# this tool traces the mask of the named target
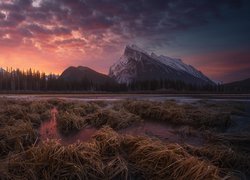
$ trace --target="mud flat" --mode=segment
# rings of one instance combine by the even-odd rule
[[[155,100],[134,99],[109,101],[105,100],[94,101],[90,99],[82,101],[73,99],[51,98],[37,99],[33,97],[27,100],[7,97],[0,99],[0,179],[98,179],[215,179],[232,178],[245,179],[249,178],[250,168],[250,136],[249,132],[250,126],[250,107],[248,101],[222,101],[201,99],[187,102],[175,100]]]

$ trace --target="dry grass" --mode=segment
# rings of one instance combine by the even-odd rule
[[[11,179],[134,179],[138,178],[153,179],[218,179],[222,178],[220,174],[220,169],[208,162],[192,156],[184,149],[180,146],[176,144],[170,144],[166,145],[160,142],[141,137],[122,136],[118,134],[109,127],[104,127],[97,133],[89,143],[77,143],[67,146],[63,146],[53,141],[44,142],[23,152],[16,155],[9,156],[4,163],[6,167],[2,169],[2,178]]]
[[[97,150],[93,148],[87,144],[75,144],[67,146],[63,146],[54,141],[47,141],[49,142],[44,142],[38,146],[30,148],[30,149],[18,155],[9,157],[8,161],[6,165],[7,168],[4,173],[8,179],[100,179],[103,177],[102,166]]]
[[[126,101],[123,106],[129,111],[142,117],[143,118],[148,119],[165,122],[177,125],[187,125],[192,126],[198,128],[225,128],[229,126],[231,121],[230,120],[230,113],[224,113],[213,110],[200,107],[194,107],[190,105],[179,105],[172,101],[163,103],[146,101]]]
[[[202,161],[197,158],[190,155],[178,144],[170,144],[166,145],[156,141],[145,138],[128,137],[124,143],[125,148],[129,150],[128,153],[128,160],[143,177],[149,179],[221,179],[220,175],[219,170],[216,166],[211,165],[208,161]]]
[[[94,103],[84,102],[73,102],[59,101],[58,105],[57,107],[59,111],[67,112],[69,113],[73,113],[79,116],[85,116],[92,113],[96,112],[99,108],[99,106],[98,105]]]
[[[4,156],[12,152],[20,152],[22,151],[31,145],[37,140],[38,136],[37,132],[34,130],[31,124],[32,123],[20,121],[15,124],[11,126],[5,126],[0,129],[0,149],[1,149],[0,153],[0,157]]]
[[[250,152],[250,133],[240,133],[236,134],[224,133],[219,133],[215,134],[210,132],[206,132],[206,137],[207,139],[210,143],[225,144],[239,148],[244,150]]]
[[[34,101],[32,102],[22,101],[4,100],[0,100],[0,110],[1,108],[0,115],[2,120],[0,122],[0,126],[9,125],[14,125],[16,121],[20,121],[20,120],[24,121],[31,122],[34,127],[39,127],[42,121],[47,120],[49,120],[51,115],[50,112],[51,107],[52,107],[48,102],[44,101]]]
[[[105,178],[110,179],[128,179],[128,171],[127,162],[122,155],[122,151],[121,144],[123,140],[123,138],[116,132],[111,128],[107,126],[105,126],[96,133],[93,137],[93,141],[91,142],[95,148],[96,149],[98,149],[98,151],[102,160],[103,166],[103,171],[105,175]]]
[[[59,112],[57,115],[57,125],[59,130],[61,134],[66,135],[70,135],[68,134],[73,133],[87,126],[88,125],[87,123],[86,116],[95,112],[100,108],[96,105],[97,104],[84,102],[85,103],[70,102],[60,101],[56,104],[58,104],[57,108]]]
[[[61,134],[65,135],[69,135],[71,133],[79,130],[88,125],[87,124],[84,118],[73,113],[63,112],[61,110],[57,116],[57,127],[59,130]]]
[[[131,113],[130,113],[123,109],[121,109],[118,111],[117,111],[110,109],[106,109],[104,110],[100,110],[88,116],[86,119],[88,123],[89,124],[95,127],[99,128],[103,126],[107,125],[111,127],[116,130],[126,128],[134,124],[137,124],[143,121],[140,117]]]
[[[20,152],[26,149],[35,142],[38,138],[38,134],[36,129],[33,128],[38,128],[43,120],[50,118],[50,114],[49,109],[51,107],[47,102],[43,101],[36,101],[32,102],[24,101],[19,101],[4,99],[0,99],[0,150],[1,148],[0,155],[2,157],[7,155],[10,153],[15,153]]]
[[[58,106],[59,113],[57,117],[57,121],[58,127],[61,133],[64,134],[70,134],[70,133],[81,129],[87,126],[88,125],[98,128],[100,128],[107,125],[111,127],[116,130],[128,127],[134,124],[142,122],[142,119],[138,116],[134,114],[130,113],[123,108],[119,110],[118,111],[106,108],[102,109],[95,102],[91,103],[83,102],[85,103],[64,103]]]
[[[209,108],[204,106],[198,107],[191,105],[179,105],[172,101],[163,103],[146,101],[131,101],[121,102],[114,104],[113,109],[108,109],[106,104],[100,103],[78,103],[53,100],[48,102],[44,101],[36,102],[14,101],[4,100],[0,102],[0,179],[219,179],[224,178],[226,173],[236,169],[249,174],[250,161],[249,150],[250,139],[248,134],[234,136],[226,134],[214,134],[205,133],[210,144],[204,147],[196,147],[184,145],[172,144],[166,144],[160,141],[146,137],[141,137],[121,135],[114,130],[125,128],[142,121],[142,118],[160,121],[183,126],[178,132],[182,137],[195,135],[198,133],[196,128],[205,128],[207,129],[225,127],[231,122],[228,118],[231,112],[227,112],[223,115],[213,107]],[[59,112],[57,120],[59,129],[64,135],[81,129],[89,125],[96,127],[101,128],[88,143],[77,143],[70,145],[64,146],[55,141],[36,142],[38,135],[36,129],[43,120],[50,118],[50,109],[56,104]]]
[[[250,172],[250,158],[249,151],[245,152],[236,148],[234,148],[231,146],[226,145],[222,144],[211,144],[204,147],[200,147],[186,146],[185,148],[188,152],[194,156],[200,157],[200,158],[209,160],[215,165],[219,167],[224,168],[238,170],[242,171],[249,174]]]

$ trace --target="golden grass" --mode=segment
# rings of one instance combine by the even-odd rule
[[[70,134],[70,133],[81,129],[89,125],[98,128],[100,128],[106,125],[111,127],[116,130],[128,127],[134,124],[142,122],[142,119],[138,116],[127,111],[123,108],[119,110],[115,110],[106,108],[102,108],[94,102],[92,103],[85,102],[83,103],[65,103],[65,102],[58,106],[59,113],[57,117],[57,124],[59,129],[62,134]]]
[[[124,107],[130,112],[138,115],[143,118],[148,119],[165,122],[177,125],[187,125],[192,126],[198,128],[225,128],[229,126],[231,122],[229,113],[225,113],[201,107],[196,107],[189,105],[179,105],[172,101],[163,103],[158,102],[142,101],[124,101]]]
[[[97,151],[87,144],[75,144],[67,146],[63,146],[54,141],[43,142],[43,143],[24,152],[20,154],[9,157],[4,174],[9,179],[101,179],[103,176],[102,167],[102,163],[100,160],[99,155]]]
[[[32,123],[20,121],[15,124],[11,126],[5,126],[0,129],[0,150],[1,148],[0,155],[1,157],[6,155],[14,151],[15,152],[20,152],[22,151],[31,145],[37,140],[38,136],[37,132],[34,130],[31,124]]]
[[[43,120],[50,118],[50,113],[49,109],[51,106],[45,101],[32,101],[34,102],[12,100],[4,99],[0,99],[0,156],[2,157],[7,155],[11,153],[15,153],[20,152],[26,149],[38,140],[38,135],[37,130],[33,128],[38,128]]]
[[[4,100],[0,102],[0,179],[138,179],[219,179],[227,177],[225,172],[229,172],[232,170],[239,170],[245,173],[249,173],[250,162],[249,151],[249,134],[235,136],[227,134],[211,134],[204,132],[210,144],[204,147],[196,147],[185,145],[171,144],[166,144],[160,141],[146,137],[141,137],[121,135],[115,131],[132,125],[148,119],[160,121],[183,126],[177,131],[182,137],[196,135],[197,128],[206,129],[226,127],[230,124],[229,116],[230,112],[223,113],[216,110],[218,107],[207,107],[203,106],[199,107],[191,105],[179,105],[172,101],[163,103],[146,101],[126,101],[113,104],[113,109],[102,103],[78,103],[53,100],[48,102],[44,101],[36,102],[14,101]],[[41,142],[37,142],[38,133],[36,129],[42,121],[50,118],[50,110],[55,104],[59,111],[57,120],[59,130],[64,134],[68,134],[90,125],[101,129],[93,136],[90,142],[86,143],[75,143],[71,145],[64,146],[53,140]]]
[[[61,110],[57,116],[57,127],[59,130],[61,134],[65,135],[69,135],[71,133],[79,130],[88,125],[87,124],[84,118],[73,113],[63,112]]]
[[[84,103],[70,102],[62,101],[58,101],[57,106],[57,108],[59,112],[56,117],[57,117],[57,125],[59,130],[61,134],[65,135],[69,135],[69,134],[77,131],[87,126],[88,124],[86,118],[86,116],[93,113],[97,111],[99,107],[96,104],[92,103],[82,102]]]
[[[220,170],[215,166],[214,166],[207,161],[202,161],[197,158],[190,155],[178,144],[168,144],[166,145],[156,141],[145,138],[128,137],[124,143],[125,148],[129,149],[128,154],[128,159],[131,164],[141,173],[144,178],[151,179],[220,179]]]
[[[209,160],[215,165],[219,167],[224,168],[238,170],[248,173],[250,172],[250,158],[249,151],[245,152],[241,150],[228,145],[220,144],[209,144],[204,147],[200,147],[186,146],[185,148],[188,152],[194,156],[200,157],[200,158]]]
[[[98,105],[94,103],[84,102],[73,102],[59,101],[58,105],[57,106],[58,110],[61,111],[65,112],[67,111],[69,113],[73,113],[79,116],[85,116],[91,113],[92,113],[96,112],[99,108],[99,106]]]
[[[49,120],[51,115],[50,112],[51,107],[52,107],[48,102],[44,101],[35,101],[31,102],[25,101],[1,100],[0,106],[1,112],[0,111],[1,117],[1,119],[0,126],[9,125],[13,125],[17,121],[21,121],[19,120],[31,122],[34,127],[39,127],[42,121],[47,120]]]
[[[87,117],[86,116],[86,121],[91,125],[95,127],[99,128],[103,126],[107,125],[111,127],[116,130],[126,128],[132,125],[137,124],[143,121],[140,117],[131,113],[130,113],[123,109],[121,109],[118,111],[117,111],[110,109],[103,109],[105,110],[100,110],[95,113],[92,114]]]
[[[2,177],[8,179],[133,179],[137,177],[148,179],[221,179],[220,169],[208,162],[192,156],[183,148],[177,144],[166,144],[144,137],[121,136],[114,131],[109,127],[101,128],[89,143],[77,143],[67,146],[61,145],[54,141],[43,142],[37,146],[32,147],[25,151],[16,155],[9,156],[4,162],[5,166],[2,170]]]

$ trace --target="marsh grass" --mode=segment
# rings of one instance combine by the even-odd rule
[[[97,111],[99,108],[96,104],[92,103],[84,102],[85,103],[71,102],[59,101],[57,104],[58,113],[56,117],[57,122],[57,126],[59,130],[59,132],[63,135],[70,135],[70,133],[74,133],[80,130],[88,125],[86,120],[85,120],[87,115],[91,114]]]
[[[107,125],[117,130],[120,129],[125,128],[143,121],[140,117],[134,114],[129,112],[123,108],[118,110],[110,109],[112,108],[107,108],[97,105],[96,102],[89,103],[88,101],[83,103],[63,103],[60,105],[58,107],[59,112],[57,116],[57,122],[58,128],[61,134],[68,135],[77,131],[87,126],[91,126],[93,127],[100,128]]]
[[[209,160],[215,165],[221,168],[224,168],[237,170],[242,171],[249,174],[250,172],[250,159],[249,150],[248,152],[242,151],[242,150],[232,146],[223,144],[209,144],[204,147],[202,147],[186,146],[185,149],[192,155],[203,159],[207,159]]]
[[[134,114],[128,112],[124,109],[119,109],[121,110],[117,111],[110,109],[103,109],[105,110],[100,110],[90,115],[86,118],[88,123],[93,126],[99,128],[103,126],[107,125],[117,130],[121,129],[126,128],[132,125],[135,125],[143,121],[140,117]]]
[[[38,137],[38,135],[37,131],[34,130],[31,124],[32,123],[20,121],[15,124],[11,126],[5,126],[0,129],[0,150],[1,148],[0,155],[1,157],[7,155],[11,152],[15,152],[15,153],[23,151],[25,149],[31,145],[34,144]]]
[[[139,171],[144,178],[151,179],[220,179],[220,171],[217,167],[212,165],[207,161],[202,161],[199,159],[192,156],[179,145],[177,144],[169,144],[165,145],[160,142],[153,140],[145,138],[136,137],[128,137],[124,143],[124,147],[128,149],[128,159],[131,164]]]
[[[144,137],[121,136],[109,127],[101,128],[89,143],[76,143],[68,146],[64,146],[54,141],[50,141],[44,142],[25,151],[16,155],[9,156],[5,163],[6,167],[3,171],[3,176],[8,179],[69,179],[131,179],[138,177],[148,179],[218,179],[222,178],[221,174],[221,170],[207,161],[192,156],[183,148],[177,144],[167,144]]]
[[[102,164],[97,150],[93,148],[87,144],[75,144],[67,146],[63,146],[55,141],[47,141],[40,144],[25,151],[20,154],[9,157],[7,164],[5,172],[5,176],[11,179],[76,179],[100,179],[103,175],[102,168]]]
[[[238,170],[249,174],[250,161],[249,152],[249,134],[234,135],[218,133],[214,128],[223,129],[230,125],[230,111],[224,111],[216,106],[208,106],[180,105],[173,101],[168,102],[132,101],[124,101],[115,103],[111,106],[103,104],[85,102],[83,103],[67,102],[59,100],[33,102],[6,100],[0,101],[0,179],[217,179],[228,178],[227,174],[233,170]],[[169,123],[181,128],[175,132],[183,136],[195,136],[202,131],[208,141],[206,146],[198,147],[183,144],[167,143],[147,137],[132,136],[119,134],[117,130],[129,127],[145,120],[150,120]],[[79,142],[69,145],[63,145],[54,140],[42,141],[38,142],[37,129],[43,120],[50,119],[50,109],[56,105],[58,111],[57,124],[61,133],[70,134],[87,126],[92,126],[100,128],[89,142]]]
[[[57,116],[57,128],[58,128],[60,133],[64,135],[69,135],[71,133],[78,131],[83,128],[87,126],[87,123],[86,123],[84,118],[80,116],[77,116],[75,113],[63,112],[61,110]]]
[[[39,127],[42,121],[47,120],[49,120],[51,115],[50,112],[51,107],[52,107],[48,102],[44,101],[35,101],[31,102],[25,101],[2,100],[0,100],[1,118],[1,123],[0,121],[1,126],[7,125],[11,125],[18,121],[26,121],[31,122],[34,127]]]
[[[197,128],[226,128],[230,125],[231,121],[229,113],[224,113],[213,109],[209,109],[202,107],[193,107],[190,105],[181,105],[171,101],[166,101],[165,103],[145,101],[124,101],[124,107],[130,112],[138,115],[145,119],[149,119],[157,121],[165,122],[176,125],[188,125]]]
[[[80,116],[85,116],[91,113],[94,113],[97,109],[98,111],[99,107],[96,103],[92,102],[68,102],[60,100],[58,103],[57,108],[60,111],[68,112],[69,113],[73,113]]]
[[[49,109],[51,106],[45,101],[34,102],[22,101],[17,101],[5,99],[0,99],[0,107],[1,111],[0,120],[0,156],[2,157],[7,155],[11,153],[15,153],[20,152],[26,149],[37,141],[39,135],[36,128],[38,128],[43,120],[50,118],[50,114]]]

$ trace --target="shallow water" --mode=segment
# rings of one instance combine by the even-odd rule
[[[165,142],[180,143],[184,143],[192,145],[201,146],[204,142],[203,138],[199,135],[184,136],[178,132],[179,128],[168,125],[158,122],[145,121],[143,123],[126,128],[118,131],[118,133],[126,135],[143,136],[154,138],[161,140]],[[49,120],[42,123],[39,129],[40,136],[40,140],[54,139],[58,140],[61,144],[65,144],[65,145],[74,143],[78,141],[83,141],[81,142],[89,141],[93,135],[97,132],[97,129],[93,127],[86,127],[79,131],[71,134],[68,136],[61,135],[57,128],[56,113],[58,113],[54,107],[51,111],[52,118]]]
[[[195,133],[197,134],[190,135],[186,135],[182,133],[182,129],[188,127],[176,127],[162,123],[158,122],[146,121],[139,125],[130,127],[127,128],[119,131],[122,134],[134,135],[134,136],[138,135],[139,136],[146,136],[164,141],[165,142],[175,143],[179,143],[181,144],[183,143],[197,146],[201,146],[204,144],[204,140],[198,132]]]
[[[250,95],[248,94],[228,94],[230,95],[224,94],[49,94],[45,95],[37,94],[33,94],[31,95],[0,95],[0,97],[4,97],[16,99],[35,100],[46,100],[55,98],[58,99],[74,101],[116,101],[129,99],[134,100],[132,99],[141,100],[162,101],[170,100],[174,100],[180,103],[193,103],[201,100],[214,101],[219,101],[240,102],[250,102]]]
[[[70,144],[74,143],[79,140],[82,141],[88,141],[91,137],[91,136],[98,130],[92,127],[87,127],[78,132],[72,134],[68,136],[65,136],[61,135],[57,128],[56,114],[59,112],[55,109],[57,108],[53,108],[51,111],[52,118],[49,120],[42,123],[39,129],[40,139],[41,140],[54,139],[58,140],[61,144]]]

